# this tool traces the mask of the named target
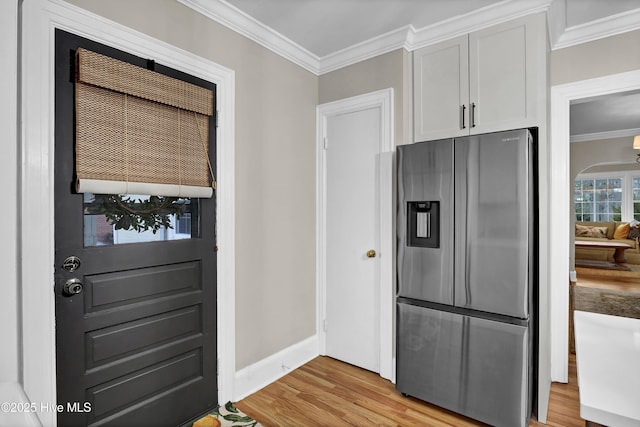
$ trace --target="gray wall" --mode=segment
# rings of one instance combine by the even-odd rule
[[[399,49],[322,75],[319,77],[318,96],[320,104],[347,98],[393,87],[394,93],[394,137],[396,145],[408,143],[410,138],[411,96],[411,54],[403,49]]]
[[[578,45],[552,51],[550,59],[550,82],[552,86],[640,69],[640,29],[618,35]]]
[[[255,43],[180,4],[174,0],[69,0],[74,4],[109,19],[191,52],[235,71],[236,162],[236,369],[243,368],[315,334],[315,110],[317,103],[318,77]]]

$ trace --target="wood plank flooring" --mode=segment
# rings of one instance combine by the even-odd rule
[[[395,389],[395,385],[374,373],[321,355],[305,365],[236,404],[240,410],[251,416],[266,427],[311,426],[336,427],[343,426],[482,426],[483,424],[413,398],[405,398]],[[546,425],[556,427],[584,427],[584,422],[579,415],[579,401],[576,374],[575,355],[570,355],[569,384],[552,384],[548,419]],[[532,420],[529,426],[541,426],[545,425]]]

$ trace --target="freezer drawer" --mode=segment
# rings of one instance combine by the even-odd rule
[[[515,325],[412,305],[399,303],[398,308],[397,359],[397,389],[403,393],[429,402],[494,426],[527,426],[531,409],[531,383],[529,363],[528,327]]]

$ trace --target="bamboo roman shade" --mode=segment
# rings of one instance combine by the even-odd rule
[[[211,197],[216,182],[208,158],[209,118],[213,113],[213,91],[162,74],[83,49],[76,51],[76,191],[104,194],[144,194],[181,197]]]

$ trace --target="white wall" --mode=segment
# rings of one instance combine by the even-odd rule
[[[577,175],[593,165],[615,165],[612,170],[621,170],[620,165],[625,163],[629,166],[623,169],[640,169],[639,165],[635,161],[638,152],[632,148],[632,137],[614,138],[609,139],[580,142],[575,142],[570,144],[570,177],[571,181],[575,180]]]

